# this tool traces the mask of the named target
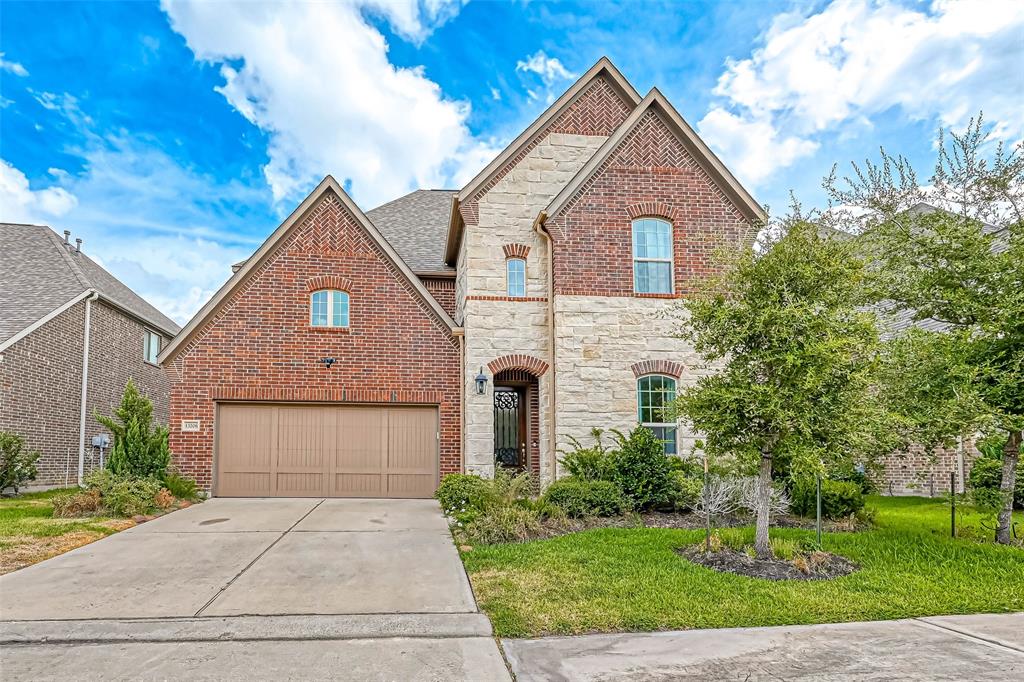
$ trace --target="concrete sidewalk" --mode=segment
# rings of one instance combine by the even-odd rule
[[[503,640],[503,648],[518,682],[639,680],[654,682],[672,680],[972,680],[1024,680],[1024,613],[1010,614],[936,617],[904,620],[820,625],[557,637],[529,640]]]

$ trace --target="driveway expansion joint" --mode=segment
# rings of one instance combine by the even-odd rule
[[[910,619],[919,625],[938,629],[953,634],[969,641],[988,646],[1020,656],[1024,656],[1024,649],[999,641],[979,636],[975,634],[963,631],[950,626],[935,622],[927,619],[932,617],[919,617]]]

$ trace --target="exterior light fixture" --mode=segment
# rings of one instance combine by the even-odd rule
[[[320,358],[320,363],[324,364],[327,369],[330,369],[332,365],[335,361],[335,359],[330,357]]]
[[[486,375],[482,372],[482,365],[478,374],[475,378],[476,386],[478,395],[482,395],[485,393],[486,385],[488,380]]]

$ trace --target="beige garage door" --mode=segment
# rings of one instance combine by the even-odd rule
[[[438,478],[437,409],[432,407],[403,407],[308,405],[221,404],[218,409],[216,458],[217,466],[215,491],[218,496],[237,497],[429,497],[435,490]]]

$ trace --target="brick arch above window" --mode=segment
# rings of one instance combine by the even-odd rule
[[[532,356],[521,354],[514,354],[499,357],[487,364],[488,368],[493,375],[502,371],[515,369],[527,371],[534,376],[539,377],[547,372],[549,365],[544,361]]]
[[[530,251],[530,247],[528,245],[516,243],[512,243],[503,245],[503,250],[506,258],[520,258],[525,259]]]
[[[642,217],[652,217],[663,218],[669,221],[675,221],[677,216],[677,208],[667,203],[656,201],[647,201],[633,204],[626,207],[626,212],[631,220]]]
[[[306,282],[307,291],[312,292],[320,290],[329,289],[351,292],[352,288],[352,281],[348,278],[335,275],[321,275],[308,279]]]
[[[646,375],[656,374],[669,376],[677,379],[680,378],[685,368],[681,363],[665,360],[647,360],[633,364],[631,368],[636,378],[639,378]]]

